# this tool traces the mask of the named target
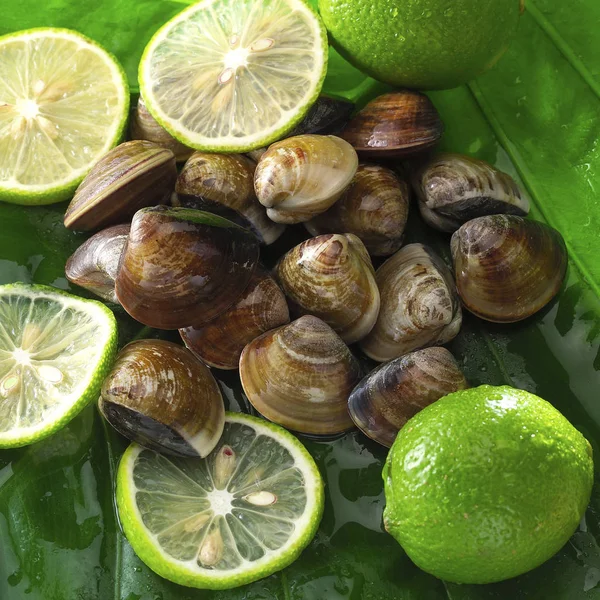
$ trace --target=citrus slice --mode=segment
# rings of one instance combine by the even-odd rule
[[[129,93],[125,74],[115,58],[94,42],[75,32],[63,29],[39,28],[0,37],[0,200],[20,204],[47,204],[67,199],[90,169],[121,137],[128,113]]]
[[[179,584],[206,589],[225,589],[248,583],[269,575],[293,562],[314,537],[322,515],[324,500],[323,483],[314,461],[299,441],[281,427],[247,415],[227,412],[223,436],[214,451],[205,459],[184,459],[164,456],[135,444],[130,446],[122,457],[117,476],[117,503],[122,526],[134,550],[143,561],[159,575]]]
[[[158,31],[145,49],[140,65],[139,75],[141,92],[152,115],[169,133],[188,146],[205,151],[244,152],[266,145],[280,138],[298,123],[318,96],[325,76],[328,50],[326,32],[318,16],[301,0],[205,0],[181,12]]]
[[[0,286],[0,448],[22,446],[39,440],[57,431],[75,416],[89,401],[97,399],[102,381],[111,365],[117,342],[116,321],[111,311],[98,301],[85,300],[51,287],[18,283]]]

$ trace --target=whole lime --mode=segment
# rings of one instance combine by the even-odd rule
[[[383,472],[386,501],[384,520],[387,531],[393,535],[416,565],[439,578],[458,583],[490,583],[517,576],[545,562],[563,546],[577,527],[590,499],[593,477],[592,449],[587,440],[549,403],[530,393],[508,387],[482,386],[448,395],[420,412],[405,425],[394,442]]]
[[[516,30],[522,4],[520,0],[319,0],[319,10],[329,32],[330,41],[343,56],[357,68],[379,80],[392,85],[420,89],[443,89],[455,87],[476,77],[494,65],[507,48]]]

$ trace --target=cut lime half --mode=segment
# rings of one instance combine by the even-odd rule
[[[319,94],[325,76],[328,48],[325,28],[317,15],[301,0],[205,0],[181,12],[158,31],[145,49],[140,66],[139,75],[141,91],[148,108],[157,121],[183,144],[200,150],[220,152],[245,152],[268,144],[280,138],[300,121]]]
[[[128,113],[129,93],[124,72],[113,56],[89,39],[75,32],[63,29],[41,28],[16,33],[0,37],[0,200],[21,204],[47,204],[67,199],[90,169],[121,137]]]
[[[214,451],[205,459],[181,459],[162,455],[135,444],[131,445],[122,457],[117,476],[117,502],[122,525],[133,548],[140,558],[159,575],[179,584],[201,588],[224,589],[248,583],[269,575],[293,562],[314,537],[322,515],[324,499],[322,479],[312,458],[296,438],[280,427],[248,415],[227,413],[223,436]]]
[[[111,365],[116,349],[117,340],[116,321],[111,311],[100,302],[83,299],[50,287],[20,284],[0,285],[0,448],[22,446],[39,440],[57,431],[75,416],[89,401],[97,399],[101,383]]]

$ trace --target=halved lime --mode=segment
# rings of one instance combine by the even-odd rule
[[[100,302],[82,299],[51,287],[18,283],[0,286],[0,448],[23,446],[48,436],[62,427],[76,415],[89,401],[97,399],[102,381],[111,365],[116,350],[117,340],[116,321],[111,311]]]
[[[122,526],[135,552],[156,573],[176,583],[199,588],[224,589],[248,583],[269,575],[293,562],[314,537],[322,515],[324,501],[323,482],[313,459],[299,441],[281,427],[247,415],[228,412],[223,435],[214,451],[205,459],[181,459],[162,455],[135,444],[131,445],[122,457],[117,476],[117,502]]]
[[[128,113],[129,93],[125,74],[115,58],[94,42],[76,32],[63,29],[39,28],[0,37],[0,200],[20,204],[47,204],[67,199],[90,169],[121,137]]]
[[[156,120],[175,137],[187,146],[206,151],[245,152],[268,144],[280,138],[299,122],[317,97],[325,77],[328,47],[325,28],[317,15],[301,0],[203,0],[180,13],[158,31],[145,49],[140,65],[139,75],[141,91],[148,108]]]

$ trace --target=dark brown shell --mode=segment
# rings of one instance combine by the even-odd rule
[[[65,268],[65,276],[71,282],[91,291],[103,299],[111,302],[118,303],[115,291],[115,283],[119,262],[129,234],[130,224],[122,224],[107,228],[93,235],[77,249],[67,261]]]
[[[137,105],[132,111],[130,122],[130,137],[134,140],[146,140],[152,142],[173,152],[178,163],[188,159],[194,151],[181,143],[171,136],[154,118],[148,110],[142,97],[140,95]]]
[[[209,369],[183,347],[163,340],[138,340],[130,343],[122,349],[102,386],[99,409],[108,422],[124,436],[154,450],[180,456],[206,456],[214,449],[222,433],[224,425],[224,405],[219,387]]]
[[[233,306],[215,319],[202,327],[190,327],[180,330],[180,334],[186,346],[208,365],[221,369],[237,369],[239,365],[239,358],[245,346],[261,334],[289,322],[289,312],[285,296],[274,280],[261,269],[257,269],[243,294]]]
[[[240,154],[215,154],[195,152],[185,164],[177,180],[175,189],[177,194],[173,201],[173,205],[214,212],[243,226],[251,228],[264,244],[271,244],[283,233],[285,226],[269,220],[265,209],[257,199],[254,190],[254,174],[256,166],[253,161]]]
[[[401,245],[409,211],[410,192],[408,184],[402,180],[391,170],[381,166],[364,163],[359,165],[353,180],[337,202],[328,210],[305,223],[306,229],[313,235],[342,232],[351,233],[360,238],[372,256],[387,256],[398,250]]]
[[[237,301],[247,286],[258,262],[259,252],[258,240],[253,234],[214,214],[182,208],[156,207],[142,209],[134,216],[128,241],[122,256],[116,283],[116,296],[127,312],[135,319],[149,326],[162,329],[177,329],[195,325],[203,325],[224,312]]]
[[[352,102],[321,95],[311,107],[299,125],[286,137],[290,137],[303,134],[311,134],[326,135],[337,134],[347,124],[354,109],[354,105]]]
[[[529,211],[529,203],[512,177],[483,161],[467,156],[455,154],[440,154],[423,165],[414,179],[413,183],[419,202],[419,209],[424,220],[431,226],[442,231],[453,232],[466,222],[477,217],[494,214],[513,214],[525,217]]]
[[[568,258],[565,243],[559,232],[545,224],[511,215],[493,215],[470,220],[452,235],[451,246],[458,292],[465,307],[480,318],[495,322],[516,322],[529,317],[544,307],[560,290],[566,273]]]
[[[346,343],[354,343],[368,334],[376,322],[380,305],[379,291],[375,279],[374,270],[368,252],[360,240],[352,234],[327,234],[309,239],[293,248],[282,257],[274,271],[284,292],[290,301],[292,316],[310,314],[318,317],[331,326]]]
[[[370,102],[356,114],[339,135],[350,143],[361,157],[382,158],[412,155],[434,147],[441,138],[444,128],[439,114],[427,96],[415,91],[404,90],[381,95]]]
[[[362,350],[371,358],[381,362],[388,361],[420,348],[447,343],[457,335],[462,323],[462,314],[459,300],[450,270],[439,256],[426,246],[416,243],[405,246],[384,262],[376,272],[376,280],[380,291],[381,306],[378,318],[372,330],[360,343]]]
[[[425,407],[448,394],[468,387],[466,380],[454,358],[448,350],[440,347],[431,347],[410,353],[382,365],[373,371],[359,383],[350,395],[348,403],[350,415],[357,426],[368,436],[386,447],[391,447],[398,432],[410,418]]]
[[[77,189],[73,198],[66,211],[64,218],[65,227],[76,230],[89,231],[128,221],[139,208],[169,203],[177,175],[175,156],[172,152],[151,142],[139,140],[135,140],[121,144],[106,154],[92,169]]]
[[[354,427],[347,410],[348,395],[361,378],[360,367],[348,348],[332,329],[317,317],[305,316],[289,324],[264,334],[246,346],[240,359],[240,375],[243,388],[249,400],[259,413],[270,420],[292,430],[313,435],[334,435]]]

